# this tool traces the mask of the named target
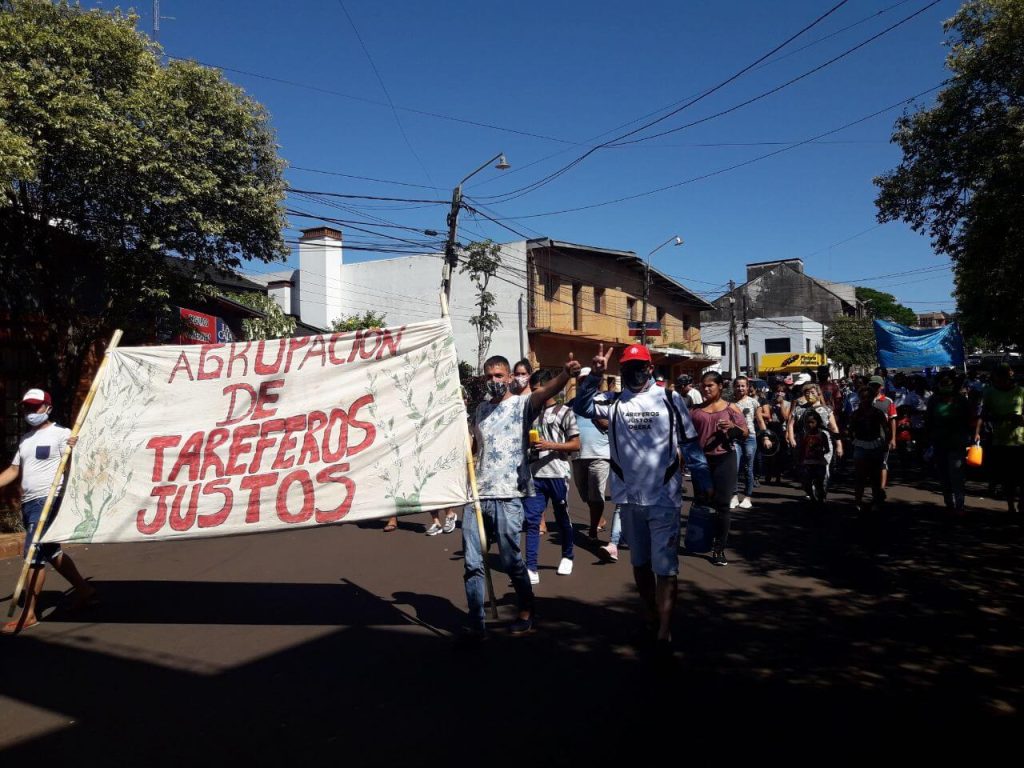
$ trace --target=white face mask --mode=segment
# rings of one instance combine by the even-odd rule
[[[38,427],[45,423],[49,418],[49,408],[47,411],[42,413],[32,413],[26,414],[25,418],[28,424],[33,427]]]

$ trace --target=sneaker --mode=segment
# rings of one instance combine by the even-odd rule
[[[616,562],[618,559],[618,548],[614,543],[610,543],[601,547],[600,546],[599,554],[601,558]]]
[[[742,501],[738,505],[739,508],[744,509],[752,509],[752,503],[750,497],[744,497]]]
[[[539,571],[527,570],[528,576],[531,585],[536,585],[540,583]]]
[[[453,514],[446,516],[442,529],[443,533],[449,534],[455,531],[458,520],[457,514]]]
[[[526,618],[519,618],[510,625],[509,630],[511,635],[524,635],[532,632],[534,623],[532,617]]]
[[[557,573],[564,576],[571,575],[573,568],[573,560],[565,557],[564,556],[561,560],[557,569]]]
[[[430,536],[435,536],[441,533],[443,529],[441,525],[436,521],[434,521],[425,532],[425,535]]]
[[[731,500],[730,503],[730,509],[735,509],[738,505],[739,507],[739,501],[738,497],[734,495]]]
[[[713,551],[711,561],[713,565],[721,567],[727,566],[728,562],[724,554],[724,550],[718,549]]]

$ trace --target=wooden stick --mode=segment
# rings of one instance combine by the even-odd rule
[[[71,446],[67,445],[62,453],[58,468],[50,487],[48,495],[40,515],[40,519],[35,528],[11,602],[8,612],[8,618],[13,616],[24,588],[34,555],[44,530],[54,501],[62,480],[71,452]],[[93,379],[89,390],[76,418],[70,437],[77,437],[80,430],[90,409],[110,358],[110,354],[118,345],[122,336],[122,330],[115,330],[105,351],[103,359]]]
[[[480,501],[472,449],[472,443],[468,423],[465,423],[465,447],[466,461],[481,550],[481,557],[485,572],[485,580],[492,618],[498,620],[498,613],[491,573],[487,560],[488,545]],[[449,309],[447,296],[442,291],[440,295],[442,318],[449,318]],[[462,521],[465,526],[465,514]]]

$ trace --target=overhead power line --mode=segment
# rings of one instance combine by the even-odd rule
[[[540,213],[500,217],[505,221],[520,221],[525,219],[540,218],[602,207],[648,196],[710,178],[747,166],[805,145],[822,138],[842,131],[909,103],[942,87],[947,83],[944,82],[889,106],[830,130],[796,143],[765,154],[681,181],[634,194],[596,203]]]
[[[733,82],[776,53],[810,29],[823,21],[846,4],[848,0],[841,1],[768,52],[722,81],[714,85],[665,114],[646,122],[635,128],[592,147],[578,157],[561,168],[533,183],[496,197],[502,197],[505,202],[537,189],[554,180],[578,165],[595,152],[643,131],[689,108]]]

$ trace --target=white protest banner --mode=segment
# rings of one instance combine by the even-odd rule
[[[47,542],[120,542],[216,536],[313,526],[439,509],[466,503],[465,416],[457,375],[457,362],[450,322],[446,319],[398,327],[265,341],[178,346],[122,347],[114,351],[72,456],[72,467],[59,513],[43,539]]]

